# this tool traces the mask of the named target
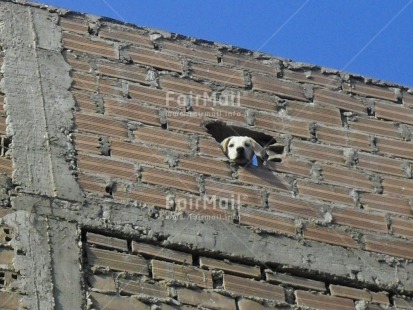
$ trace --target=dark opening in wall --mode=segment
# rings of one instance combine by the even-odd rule
[[[222,121],[213,120],[204,123],[204,127],[207,132],[214,137],[217,142],[219,143],[223,142],[226,138],[234,136],[246,136],[251,138],[264,148],[265,152],[265,158],[261,158],[265,161],[281,162],[284,149],[284,145],[277,143],[277,141],[274,137],[264,133],[257,131],[252,130],[244,127],[228,125]]]

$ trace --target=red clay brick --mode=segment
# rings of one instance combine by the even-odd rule
[[[134,130],[135,139],[141,142],[150,144],[182,152],[187,152],[191,151],[190,145],[188,141],[188,136],[181,134],[158,128],[150,127],[144,127],[139,127],[135,132]]]
[[[166,299],[169,295],[167,287],[144,282],[133,281],[129,280],[119,279],[120,292],[135,295],[145,295],[157,298]]]
[[[361,101],[346,94],[328,90],[324,89],[318,89],[320,90],[315,90],[314,95],[314,102],[319,104],[323,104],[323,105],[336,107],[346,111],[349,111],[359,113],[363,115],[367,115],[367,109],[365,105]]]
[[[105,99],[105,113],[108,115],[118,117],[123,119],[141,122],[147,124],[158,126],[160,125],[160,121],[159,112],[157,109],[143,106],[141,104],[135,103],[133,101]]]
[[[97,111],[97,105],[95,101],[92,97],[92,93],[88,93],[72,90],[72,94],[76,102],[76,104],[80,111],[83,112],[96,113]]]
[[[125,240],[113,237],[106,236],[89,232],[87,234],[87,240],[88,244],[93,244],[104,248],[120,250],[120,251],[127,252],[128,250],[127,240]]]
[[[287,174],[299,175],[305,177],[310,177],[310,170],[312,166],[313,165],[309,162],[305,161],[301,159],[294,158],[289,156],[282,159],[282,162],[276,163],[278,162],[267,162],[267,164],[266,164],[269,169]]]
[[[323,165],[322,170],[323,181],[330,184],[335,184],[345,186],[354,189],[360,189],[366,191],[373,191],[373,186],[372,182],[366,174],[358,171],[354,169],[348,169],[348,168]]]
[[[204,139],[199,139],[199,146],[200,154],[210,156],[217,159],[221,159],[221,160],[226,158],[221,149],[220,148],[219,144],[215,139],[211,138],[208,138]]]
[[[93,55],[106,57],[114,59],[118,59],[118,51],[111,45],[103,41],[99,41],[95,39],[93,41],[92,37],[86,37],[63,32],[63,42],[64,48],[74,50],[85,53]]]
[[[353,205],[354,203],[353,199],[350,194],[350,190],[348,189],[337,187],[330,185],[324,185],[298,180],[297,184],[299,189],[300,197],[303,195],[312,197],[317,199],[324,200],[332,202]]]
[[[98,64],[97,69],[97,73],[101,75],[122,79],[127,80],[134,82],[138,82],[144,84],[149,84],[145,79],[147,74],[146,70],[136,65],[130,64],[112,63],[106,62],[108,63],[103,63]]]
[[[164,53],[157,51],[141,48],[129,47],[125,49],[127,53],[130,56],[134,63],[137,63],[151,66],[158,69],[163,69],[178,72],[182,72],[182,64],[179,60]]]
[[[360,200],[364,208],[371,210],[376,210],[408,216],[413,217],[413,209],[410,205],[408,199],[402,199],[390,196],[378,194],[369,193],[361,194]]]
[[[338,163],[339,164],[344,164],[346,160],[342,149],[335,147],[328,146],[316,143],[298,140],[294,139],[291,144],[291,153],[296,156],[303,157],[313,160],[321,161]]]
[[[147,183],[153,184],[179,189],[185,191],[191,192],[197,194],[199,193],[199,188],[196,177],[192,175],[189,175],[169,170],[162,170],[148,167],[144,167],[142,174],[142,182]]]
[[[395,91],[383,86],[379,86],[367,84],[360,82],[353,81],[350,85],[343,82],[342,88],[351,94],[355,94],[360,95],[367,97],[372,97],[397,102],[398,100],[397,96]]]
[[[337,109],[333,109],[321,106],[321,105],[308,104],[297,102],[292,101],[287,104],[287,108],[286,110],[288,115],[294,118],[303,119],[310,122],[325,123],[325,124],[340,127],[342,126],[342,122],[339,110]]]
[[[238,302],[238,309],[241,310],[273,310],[278,308],[268,307],[263,305],[255,301],[249,299],[241,298]]]
[[[330,285],[329,287],[332,295],[335,296],[347,298],[355,300],[363,300],[371,302],[384,304],[386,305],[390,305],[389,299],[386,293],[378,293],[372,292],[366,289],[362,290],[338,285]]]
[[[59,22],[60,27],[64,30],[67,31],[75,32],[79,34],[88,34],[88,26],[85,20],[85,19],[76,18],[64,17],[60,17]]]
[[[260,113],[256,115],[256,119],[255,126],[274,131],[289,134],[300,137],[306,138],[310,138],[309,129],[309,122],[306,121],[294,120],[285,117],[281,117],[277,115],[269,115]]]
[[[306,227],[303,232],[304,238],[317,241],[340,246],[347,248],[360,248],[357,242],[351,238],[351,236],[345,233],[332,229],[325,228],[319,227]]]
[[[300,100],[303,101],[308,101],[304,94],[304,90],[301,85],[281,80],[273,76],[271,77],[253,74],[252,79],[253,85],[253,89],[255,90],[272,93],[283,98]]]
[[[163,191],[159,190],[155,188],[150,188],[141,186],[129,192],[119,191],[115,192],[115,199],[128,200],[133,200],[143,204],[154,206],[166,209],[170,209],[171,207],[167,201],[167,194]]]
[[[119,80],[103,77],[102,76],[97,79],[98,85],[98,90],[99,94],[108,95],[106,96],[114,97],[118,97],[122,98],[125,97],[125,87],[123,85],[126,85],[125,83],[122,85],[122,84]],[[129,91],[130,89],[130,85],[132,84],[128,84],[129,86]]]
[[[144,310],[150,310],[150,306],[147,305],[135,298],[113,295],[106,295],[95,292],[91,292],[90,296],[92,300],[93,304],[93,308],[101,310],[120,310],[118,309],[127,310],[137,310],[135,309]]]
[[[162,166],[166,167],[167,165],[165,162],[164,155],[157,150],[153,148],[140,144],[130,143],[128,142],[112,141],[111,146],[112,156],[119,157],[131,160],[137,163],[144,163],[151,164],[157,166]]]
[[[241,126],[245,125],[245,109],[232,106],[206,106],[200,105],[194,107],[193,112],[206,118],[223,120],[224,121],[230,121],[233,123],[239,122]]]
[[[167,115],[168,124],[168,128],[170,129],[182,131],[192,133],[197,133],[203,135],[207,134],[203,128],[202,128],[201,124],[203,120],[202,117],[197,116],[193,114],[187,113],[183,114],[171,114]]]
[[[411,220],[404,219],[400,218],[392,217],[391,222],[391,228],[392,232],[399,235],[407,238],[413,240],[413,221]]]
[[[128,130],[125,123],[118,121],[113,120],[103,116],[90,114],[76,113],[75,116],[75,122],[78,132],[85,132],[117,138],[128,138]]]
[[[215,196],[219,199],[224,199],[235,200],[235,202],[239,202],[241,204],[250,204],[258,206],[262,206],[260,191],[258,190],[229,183],[217,182],[209,179],[205,181],[205,194],[209,197]]]
[[[208,309],[221,310],[236,310],[235,300],[229,297],[214,292],[203,290],[192,290],[185,288],[177,288],[178,301],[184,304],[192,305],[196,307],[203,307]]]
[[[6,118],[1,116],[0,117],[0,134],[6,136],[7,136],[7,131]]]
[[[292,236],[296,236],[296,229],[294,221],[274,214],[270,212],[253,209],[241,208],[239,211],[239,220],[241,225],[245,225],[263,229],[268,231],[272,231],[285,234]]]
[[[191,266],[187,266],[171,263],[160,261],[154,259],[151,261],[152,269],[152,275],[155,280],[176,280],[180,282],[191,283],[195,284],[200,287],[205,288],[213,288],[213,283],[211,273],[207,271]]]
[[[349,209],[344,209],[340,210],[338,209],[333,212],[333,218],[336,223],[343,225],[345,225],[362,229],[388,233],[387,222],[385,216],[381,214],[380,215],[376,215],[365,212]]]
[[[366,235],[364,238],[365,242],[365,249],[370,251],[382,253],[387,254],[393,256],[400,257],[412,260],[413,258],[413,243],[409,242],[400,241],[396,239],[392,238],[393,239],[387,238],[381,238],[378,236],[370,236]]]
[[[187,157],[183,157],[179,158],[179,163],[178,168],[180,169],[197,173],[201,173],[207,175],[217,176],[225,178],[231,178],[231,171],[229,165],[225,162],[207,158],[198,156],[191,158]]]
[[[225,67],[216,66],[209,64],[192,64],[191,67],[192,76],[199,79],[205,79],[224,84],[228,85],[232,85],[240,87],[245,87],[245,84],[243,72],[239,70],[232,69]]]
[[[146,260],[142,258],[135,255],[128,254],[88,247],[87,252],[88,261],[89,265],[95,266],[99,266],[105,268],[109,268],[118,271],[125,271],[134,274],[149,275],[148,264]]]
[[[299,306],[308,307],[323,310],[354,310],[354,304],[352,300],[344,298],[311,293],[306,291],[297,290],[295,293],[297,304]]]
[[[223,204],[217,199],[209,199],[206,197],[201,197],[199,196],[182,194],[178,193],[175,197],[175,203],[177,211],[183,211],[188,214],[190,220],[194,219],[205,220],[220,220],[227,221],[232,223],[234,219],[234,213],[235,215],[234,207],[229,207]]]
[[[163,260],[175,262],[179,263],[192,265],[193,261],[192,260],[192,255],[187,253],[169,249],[162,247],[140,242],[132,241],[132,253],[137,254],[145,255]]]
[[[246,167],[238,169],[239,180],[243,183],[246,183],[254,185],[262,186],[268,188],[272,190],[277,189],[275,190],[289,191],[291,190],[291,186],[287,181],[284,176],[278,174],[270,170],[265,167]]]
[[[9,250],[4,248],[0,248],[0,265],[8,265],[8,268],[6,269],[12,268],[13,261],[14,257],[14,252],[13,250]]]
[[[76,150],[80,153],[87,153],[96,155],[100,155],[101,153],[99,149],[99,142],[98,137],[91,135],[77,133],[73,136],[75,144]]]
[[[382,183],[384,192],[384,194],[396,195],[405,196],[409,198],[413,197],[413,180],[403,179],[399,179],[387,177],[385,177]]]
[[[319,85],[324,86],[328,88],[337,88],[341,86],[341,80],[339,76],[330,74],[326,74],[319,72],[309,71],[311,70],[305,71],[294,71],[285,69],[283,72],[283,76],[284,78],[301,82]]]
[[[361,118],[359,118],[352,121],[351,119],[349,122],[350,129],[356,130],[372,135],[376,136],[376,135],[388,137],[390,138],[401,139],[401,135],[393,122],[389,122],[381,120]]]
[[[18,293],[12,292],[0,291],[0,307],[1,309],[10,310],[16,310],[20,308],[19,306],[20,300],[20,296]]]
[[[4,173],[9,176],[11,177],[13,172],[12,161],[11,159],[0,156],[0,173]]]
[[[343,128],[344,129],[331,128],[322,126],[318,126],[316,133],[318,140],[323,143],[330,143],[335,145],[339,145],[344,147],[360,149],[366,151],[371,152],[370,141],[369,136],[365,134],[359,133],[354,132]]]
[[[212,49],[212,48],[199,45],[191,45],[186,41],[168,41],[164,40],[159,43],[162,49],[162,52],[176,54],[200,61],[204,61],[212,63],[217,63],[217,52]]]
[[[108,182],[104,182],[99,178],[97,178],[93,176],[86,175],[82,173],[80,173],[78,177],[78,182],[82,189],[87,192],[94,193],[102,195],[107,195],[106,187]]]
[[[66,61],[71,67],[72,70],[79,71],[85,73],[89,73],[93,70],[92,69],[91,65],[87,62],[83,60],[82,60],[77,56],[67,51],[63,51],[62,53]]]
[[[89,75],[76,72],[72,72],[71,75],[73,82],[72,81],[72,86],[74,89],[90,91],[91,92],[96,92],[98,89],[97,81],[96,77]]]
[[[136,180],[135,169],[132,164],[122,162],[111,159],[107,157],[95,157],[84,155],[80,155],[78,162],[79,170],[82,172],[86,171],[97,175],[100,174],[119,178],[123,179],[127,179],[132,181]]]
[[[234,294],[242,296],[253,296],[255,297],[284,302],[285,300],[285,294],[284,290],[281,286],[273,285],[267,283],[255,281],[250,279],[242,278],[230,275],[223,275],[223,281],[224,289]]]
[[[379,152],[380,153],[403,158],[409,159],[413,159],[413,143],[411,142],[399,141],[395,140],[391,140],[383,138],[377,138],[377,145]]]
[[[292,214],[304,218],[316,219],[322,217],[321,210],[324,207],[320,204],[313,203],[306,200],[296,198],[289,195],[288,196],[284,194],[270,192],[268,199],[268,203],[269,209],[278,212]]]
[[[210,98],[212,94],[212,89],[206,85],[192,80],[187,78],[182,78],[176,77],[169,75],[162,75],[160,78],[160,84],[162,88],[170,91],[182,94],[189,94],[194,96],[194,99],[198,96],[200,102],[203,102],[203,98]]]
[[[242,107],[245,107],[262,111],[272,112],[276,112],[277,108],[277,101],[274,97],[270,96],[261,95],[253,93],[247,92],[249,93],[242,93],[239,98],[239,102]]]
[[[277,74],[275,64],[266,64],[262,61],[254,59],[252,55],[246,55],[238,54],[230,52],[223,52],[222,57],[222,63],[228,65],[235,66],[243,69],[247,69],[252,71],[261,72],[267,74],[273,75]]]
[[[313,280],[305,278],[290,275],[286,274],[271,272],[266,272],[266,280],[271,283],[284,284],[286,284],[297,288],[301,288],[319,291],[325,291],[326,289],[326,284],[323,282]]]
[[[357,167],[362,168],[381,173],[383,173],[397,176],[406,177],[406,174],[403,169],[405,162],[401,160],[388,158],[381,156],[373,155],[359,152],[357,156],[358,158],[358,162]]]
[[[200,260],[200,266],[205,269],[216,270],[222,270],[226,273],[235,275],[245,277],[259,278],[261,274],[260,268],[257,266],[250,266],[239,264],[225,260],[221,260],[203,257],[200,257],[199,262]]]
[[[131,29],[123,27],[116,27],[112,25],[110,26],[104,26],[100,29],[99,34],[100,37],[117,41],[124,42],[124,41],[141,46],[152,48],[154,47],[151,41],[148,36],[140,33],[135,29]]]
[[[129,95],[135,100],[139,102],[144,102],[153,105],[163,107],[167,107],[169,102],[167,97],[167,93],[166,91],[153,88],[136,84],[129,84]],[[171,102],[176,104],[175,99],[176,95],[171,97]]]

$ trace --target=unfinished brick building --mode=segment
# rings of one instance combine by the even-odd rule
[[[0,309],[239,309],[413,309],[413,193],[412,164],[413,94],[408,88],[241,49],[52,8],[0,0],[1,117],[0,122],[1,145],[0,270]],[[266,165],[242,167],[229,163],[218,145],[223,138],[238,133],[251,136],[268,147],[269,159]],[[271,146],[276,141],[285,147],[274,151]],[[281,162],[272,161],[275,155],[281,156]]]

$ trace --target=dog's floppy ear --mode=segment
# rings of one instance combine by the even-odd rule
[[[228,155],[228,145],[232,137],[229,137],[225,139],[221,142],[220,146],[225,155]]]
[[[256,156],[260,157],[261,159],[265,159],[266,155],[265,149],[258,143],[253,139],[251,137],[250,141],[251,145]]]

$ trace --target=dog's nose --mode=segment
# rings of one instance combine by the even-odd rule
[[[236,150],[238,154],[240,154],[244,152],[244,147],[237,147]]]

